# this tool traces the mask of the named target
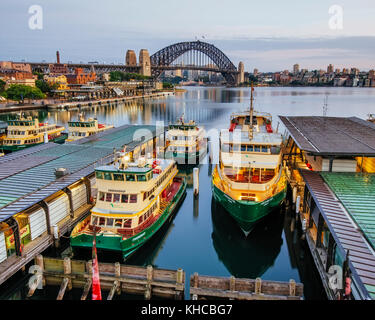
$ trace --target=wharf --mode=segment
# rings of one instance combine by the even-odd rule
[[[56,228],[59,237],[71,230],[75,223],[84,217],[92,206],[95,195],[95,183],[94,168],[111,163],[114,157],[113,149],[122,150],[126,145],[126,152],[137,158],[141,152],[152,154],[156,139],[156,126],[132,126],[126,125],[120,127],[107,130],[95,135],[61,145],[52,143],[44,144],[12,153],[0,158],[0,285],[56,240]],[[56,176],[55,168],[65,168],[67,174],[61,177]]]
[[[346,118],[338,117],[290,117],[278,116],[286,128],[289,135],[283,153],[289,183],[293,191],[293,202],[305,233],[306,240],[328,297],[332,300],[344,299],[367,300],[375,299],[375,209],[374,205],[375,183],[375,124],[355,117]]]

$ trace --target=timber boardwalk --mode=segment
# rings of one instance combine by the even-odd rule
[[[29,262],[39,253],[43,251],[62,235],[71,230],[74,225],[87,214],[92,206],[95,195],[95,187],[94,167],[111,163],[114,157],[113,149],[122,150],[126,145],[126,152],[135,158],[139,155],[153,154],[158,139],[155,126],[132,126],[126,125],[111,129],[89,137],[61,145],[50,143],[44,144],[13,153],[0,158],[0,284],[2,283]]]

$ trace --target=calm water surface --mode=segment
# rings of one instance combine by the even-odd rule
[[[142,265],[152,264],[156,267],[173,269],[182,268],[186,271],[186,283],[194,272],[204,275],[229,276],[252,278],[260,277],[266,280],[288,281],[292,279],[304,283],[304,294],[306,299],[324,299],[325,295],[306,244],[301,238],[301,234],[295,219],[295,214],[289,209],[284,207],[268,216],[245,238],[231,217],[213,200],[211,192],[211,165],[200,165],[200,193],[198,199],[194,199],[192,189],[192,169],[180,171],[180,174],[186,176],[188,181],[187,194],[172,223],[164,228],[154,239],[127,261],[129,264]],[[124,104],[79,110],[52,112],[38,111],[26,113],[38,116],[41,121],[54,122],[66,126],[68,121],[77,119],[78,113],[83,112],[86,117],[96,117],[100,122],[119,126],[125,124],[154,124],[158,121],[171,122],[184,113],[186,120],[193,119],[207,129],[228,127],[230,114],[235,111],[240,111],[249,107],[249,89],[238,89],[191,87],[184,93],[178,93],[174,96],[143,101],[141,100]],[[328,105],[327,116],[355,116],[366,119],[368,113],[375,113],[375,90],[370,88],[257,88],[255,98],[255,110],[272,113],[275,128],[278,121],[277,115],[323,115],[324,97],[328,96]],[[27,277],[21,277],[8,282],[0,288],[0,299],[25,299]],[[59,288],[46,288],[42,292],[37,290],[33,299],[55,299]],[[45,254],[57,255],[66,254],[69,244],[67,239],[58,252],[50,249]],[[73,290],[66,295],[66,299],[79,299],[82,290]],[[100,260],[116,262],[117,258],[107,255]],[[1,120],[8,116],[1,115]],[[87,257],[74,257],[78,259]]]

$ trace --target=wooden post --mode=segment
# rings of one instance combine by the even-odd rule
[[[290,278],[289,285],[289,296],[296,296],[296,285],[295,280],[291,279]]]
[[[236,280],[234,276],[231,276],[230,279],[229,286],[229,290],[231,291],[235,291],[235,284]]]
[[[119,287],[119,282],[117,279],[116,282],[115,280],[111,289],[107,298],[107,300],[112,300],[113,297],[115,292],[116,292],[118,287]]]
[[[69,257],[65,257],[64,259],[63,266],[64,270],[64,274],[69,275],[71,274],[71,261]],[[69,280],[68,285],[68,290],[71,290],[72,288],[72,280],[71,282],[70,278],[66,278]]]
[[[261,278],[257,277],[259,278],[256,278],[255,283],[255,294],[261,294],[261,285],[262,281]]]
[[[183,282],[183,270],[180,268],[177,270],[176,279],[177,284],[182,284]]]
[[[85,284],[82,296],[81,295],[81,300],[86,300],[88,294],[92,284],[92,280],[90,277]]]
[[[153,276],[153,267],[150,265],[148,265],[147,268],[147,282],[146,286],[145,295],[144,293],[145,300],[149,300],[151,299],[151,295],[152,291],[151,284]]]
[[[36,265],[38,265],[40,272],[42,275],[42,283],[43,287],[44,287],[46,283],[45,284],[45,279],[43,275],[44,269],[44,263],[43,256],[40,254],[38,254],[35,259]]]
[[[120,278],[121,276],[121,266],[119,262],[116,262],[115,265],[115,274],[116,278]],[[121,293],[121,284],[120,282],[117,288],[116,292],[119,296]]]
[[[64,295],[69,282],[69,278],[65,277],[62,282],[60,288],[58,295],[56,299],[57,300],[62,300]]]

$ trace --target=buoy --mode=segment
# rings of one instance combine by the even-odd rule
[[[299,194],[296,199],[296,212],[298,215],[300,208],[300,202],[301,198]]]
[[[193,171],[193,186],[194,194],[195,196],[199,194],[199,168],[194,168]]]

